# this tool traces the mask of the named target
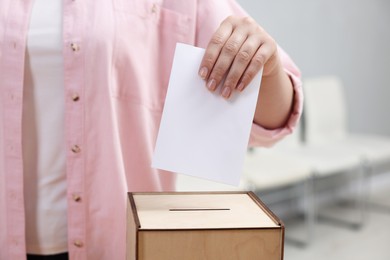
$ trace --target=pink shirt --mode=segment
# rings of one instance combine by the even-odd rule
[[[234,1],[189,0],[185,1],[165,0],[64,0],[63,15],[63,48],[64,70],[66,162],[68,211],[68,248],[71,259],[125,259],[126,227],[126,191],[163,191],[174,190],[174,174],[150,168],[150,163],[163,107],[175,44],[181,42],[205,47],[213,33],[223,19],[232,14],[246,15]],[[22,128],[23,79],[26,38],[32,2],[24,0],[0,0],[0,84],[1,94],[0,117],[0,260],[14,260],[25,259],[25,216],[23,193]],[[254,124],[251,135],[251,145],[269,146],[293,130],[302,110],[302,95],[299,71],[286,54],[279,49],[286,71],[294,83],[295,97],[294,108],[286,127],[270,131]]]

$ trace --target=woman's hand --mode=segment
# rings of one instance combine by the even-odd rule
[[[228,100],[234,90],[243,91],[259,71],[263,67],[263,78],[272,75],[279,63],[276,43],[272,37],[250,17],[242,17],[230,16],[223,21],[212,37],[209,43],[199,69],[199,74],[206,82],[207,88],[211,91],[215,91],[226,74],[226,79],[220,91],[222,96]]]

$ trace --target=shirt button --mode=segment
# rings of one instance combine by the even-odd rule
[[[75,52],[80,50],[80,46],[79,45],[75,43],[71,43],[71,45],[70,45],[72,50]]]
[[[77,153],[81,152],[81,148],[77,145],[74,145],[71,149],[71,150],[73,153]]]
[[[75,102],[79,101],[80,97],[77,93],[74,93],[71,97],[74,102]]]
[[[157,11],[157,4],[154,3],[152,6],[151,12],[154,13],[158,12]]]
[[[81,200],[81,196],[77,194],[73,194],[72,197],[75,202],[80,202]]]
[[[73,244],[77,247],[81,248],[82,246],[83,248],[83,242],[79,240],[75,240]]]

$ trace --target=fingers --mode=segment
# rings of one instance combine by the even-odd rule
[[[242,80],[240,80],[243,76],[245,72],[250,64],[252,59],[262,42],[260,38],[255,36],[250,36],[243,44],[240,49],[237,53],[232,63],[227,75],[226,79],[222,88],[222,97],[229,98],[233,90],[237,89],[241,91],[246,87],[242,84]]]
[[[201,64],[199,73],[202,78],[206,80],[206,86],[211,91],[215,91],[217,87],[221,82],[229,70],[237,54],[240,50],[244,42],[247,40],[248,34],[246,27],[235,28],[234,23],[234,18],[230,17],[221,24],[221,25],[212,38],[207,48]],[[222,89],[223,96],[230,96],[231,91]]]
[[[231,36],[226,42],[226,43],[222,48],[220,54],[217,59],[208,78],[207,82],[207,86],[209,90],[214,91],[221,82],[226,74],[229,70],[235,58],[247,37],[245,33],[241,31],[235,31]]]
[[[220,54],[222,49],[226,42],[230,37],[233,31],[233,24],[228,22],[224,21],[212,37],[207,47],[201,63],[199,73],[200,77],[206,80],[209,78],[210,73],[214,67],[215,62],[216,62]]]
[[[243,91],[255,76],[273,55],[276,50],[276,44],[272,38],[251,18],[232,17],[228,17],[221,25],[215,33],[209,43],[199,69],[199,74],[206,82],[207,88],[211,91],[215,91],[225,76],[226,78],[220,92],[223,97],[229,98],[234,90]]]
[[[254,78],[257,74],[264,66],[265,64],[271,57],[276,50],[276,48],[271,44],[267,42],[263,43],[262,43],[260,47],[256,52],[250,61],[248,66],[246,67],[244,72],[240,75],[242,75],[238,82],[236,86],[237,90],[242,92],[249,84]],[[237,79],[235,74],[230,76],[230,71],[227,77],[226,81],[230,80],[234,81]],[[231,77],[231,79],[228,78]]]

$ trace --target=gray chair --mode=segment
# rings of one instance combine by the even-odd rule
[[[367,184],[364,188],[369,189],[369,181],[374,174],[386,172],[390,169],[390,137],[371,134],[357,133],[352,133],[347,129],[348,121],[348,114],[342,81],[337,76],[322,76],[324,77],[309,78],[304,81],[305,100],[304,129],[304,139],[307,144],[325,147],[333,147],[339,150],[343,150],[350,151],[351,154],[359,154],[363,160],[364,166],[364,173],[366,176]],[[370,201],[369,205],[375,203]],[[369,197],[365,199],[369,201]]]

